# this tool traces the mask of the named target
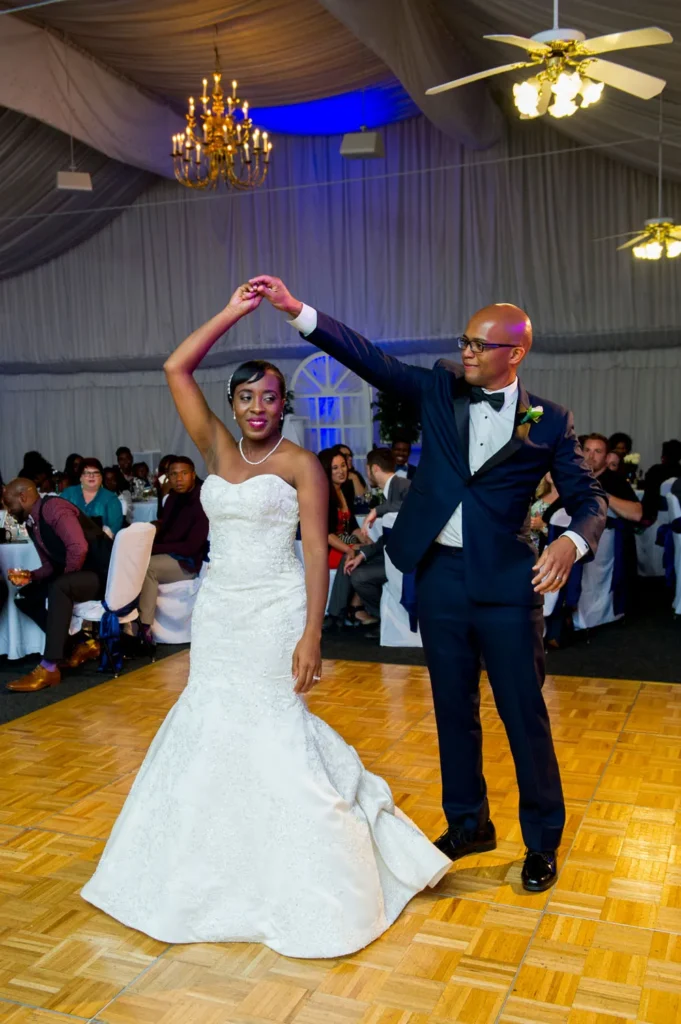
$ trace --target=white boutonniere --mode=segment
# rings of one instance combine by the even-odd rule
[[[541,420],[544,411],[542,406],[537,406],[535,407],[529,406],[520,422],[520,426],[529,423],[536,423]]]

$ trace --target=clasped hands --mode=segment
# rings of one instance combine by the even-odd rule
[[[248,314],[259,306],[264,297],[275,307],[294,318],[300,314],[303,304],[294,298],[280,279],[269,275],[259,275],[238,287],[230,299],[229,307],[241,316]]]

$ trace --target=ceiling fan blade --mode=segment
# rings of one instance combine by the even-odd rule
[[[552,95],[551,83],[547,81],[542,83],[537,105],[538,116],[543,116],[547,111]]]
[[[497,67],[430,88],[426,90],[426,95],[433,95],[502,73],[532,65],[533,62],[522,61]]]
[[[512,34],[506,35],[485,35],[483,38],[488,40],[501,42],[527,50],[528,52],[549,53],[551,48],[547,44],[538,41]]]
[[[642,99],[648,100],[658,95],[666,85],[666,81],[661,79],[612,62],[598,59],[585,61],[580,67],[588,77]]]
[[[646,239],[650,237],[650,233],[647,231],[638,235],[632,239],[625,243],[617,247],[617,251],[625,250],[634,246]]]
[[[674,39],[670,33],[657,27],[650,27],[622,32],[616,32],[586,40],[581,46],[590,53],[602,53],[622,49],[671,43]]]
[[[636,229],[635,231],[623,232],[618,233],[607,236],[601,236],[592,240],[595,242],[612,241],[612,240],[622,238],[626,238],[631,236],[640,234],[640,229]]]

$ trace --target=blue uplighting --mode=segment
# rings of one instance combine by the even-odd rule
[[[253,120],[260,128],[282,134],[333,135],[360,130],[362,124],[370,129],[409,118],[418,114],[419,110],[399,82],[391,82],[322,99],[280,106],[254,107],[250,113]]]

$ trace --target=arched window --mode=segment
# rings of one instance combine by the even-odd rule
[[[294,392],[296,414],[305,417],[305,447],[315,452],[339,443],[346,443],[353,451],[358,461],[362,463],[372,444],[372,420],[370,390],[368,384],[325,353],[317,352],[306,358],[298,367],[291,380],[291,387]]]

